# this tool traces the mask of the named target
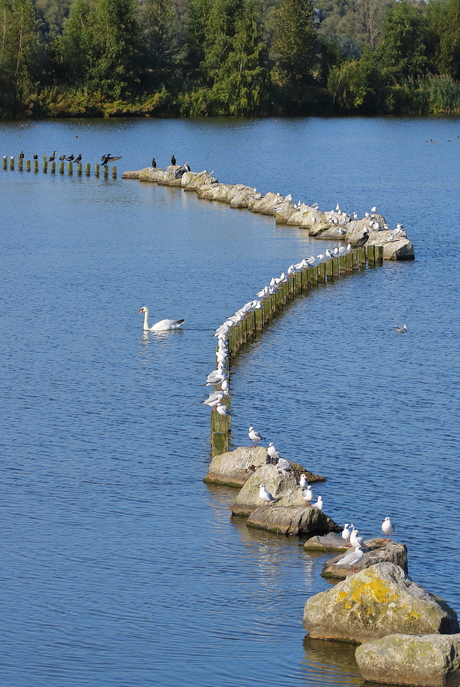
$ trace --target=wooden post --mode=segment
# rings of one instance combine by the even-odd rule
[[[211,432],[211,451],[212,457],[219,455],[228,451],[228,432],[223,433],[215,432]]]
[[[255,311],[255,325],[256,331],[262,331],[264,327],[264,311],[263,306]]]
[[[103,167],[104,179],[108,179],[109,169],[108,165],[104,165]]]
[[[331,262],[332,262],[332,276],[334,277],[338,277],[340,272],[339,267],[339,259],[338,257],[334,257]]]
[[[26,171],[29,172],[31,171],[31,162],[30,160],[26,160]]]
[[[325,263],[319,263],[317,267],[318,282],[322,284],[325,280]]]
[[[368,264],[374,264],[375,262],[375,250],[373,245],[369,246],[366,246],[366,255]]]
[[[82,174],[82,163],[80,162],[78,163],[77,164],[77,173],[80,177]]]
[[[72,175],[73,173],[73,164],[72,162],[68,162],[68,175]]]
[[[115,179],[117,178],[117,166],[113,166],[112,169],[112,178]]]
[[[383,259],[384,247],[382,246],[375,246],[375,256],[376,262],[380,263],[381,264],[383,263]]]
[[[39,165],[38,160],[34,160],[34,172],[39,172]]]
[[[3,156],[3,169],[6,170],[7,170],[8,167],[7,162],[7,157],[5,156]]]
[[[48,162],[48,159],[46,154],[43,154],[43,166],[47,166]]]
[[[86,163],[86,176],[90,176],[91,171],[91,167],[90,163]]]
[[[59,172],[60,174],[64,174],[64,161],[60,161],[59,166]]]
[[[358,255],[358,261],[360,266],[365,266],[366,262],[365,251],[364,247],[360,247],[357,249]]]
[[[332,269],[332,260],[327,260],[325,264],[325,275],[329,281],[329,279],[332,279],[333,270]]]
[[[12,155],[10,158],[10,170],[13,171],[14,169],[14,158]],[[30,165],[30,162],[29,163]]]
[[[341,255],[339,258],[340,274],[345,273],[348,271],[347,262],[347,255]]]
[[[308,268],[308,280],[310,285],[316,285],[318,281],[318,277],[317,266],[312,266]]]
[[[100,176],[100,164],[96,164],[95,167],[95,176],[98,177]]]
[[[56,170],[56,162],[52,160],[50,170],[52,174],[55,174]]]
[[[19,171],[23,171],[23,158],[19,158],[18,161],[18,169]]]
[[[351,268],[354,269],[359,269],[358,249],[352,251],[349,255],[351,256],[350,260]]]

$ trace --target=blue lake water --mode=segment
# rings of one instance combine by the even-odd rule
[[[290,264],[336,243],[311,240],[299,229],[274,226],[273,219],[198,200],[194,194],[132,181],[0,171],[2,214],[0,238],[1,273],[0,361],[2,377],[0,426],[2,642],[0,648],[2,683],[5,687],[186,685],[193,687],[362,685],[351,647],[306,639],[301,620],[306,598],[330,586],[319,575],[327,556],[305,554],[300,540],[249,530],[243,522],[229,518],[234,489],[207,486],[201,481],[209,462],[209,410],[202,406],[205,376],[214,368],[213,329]],[[278,191],[329,210],[339,204],[361,215],[375,204],[391,225],[403,222],[417,252],[413,263],[388,263],[318,288],[293,303],[234,363],[232,374],[233,444],[248,444],[247,427],[254,424],[284,455],[329,478],[314,491],[323,496],[326,513],[339,523],[354,521],[365,538],[379,534],[382,517],[390,514],[396,525],[395,539],[408,544],[410,576],[460,611],[460,594],[454,570],[458,568],[459,340],[458,215],[460,131],[459,119],[300,119],[284,120],[95,120],[0,124],[0,155],[83,153],[83,161],[98,162],[103,152],[121,156],[119,171],[147,166],[152,156],[165,168],[172,153],[195,170],[212,169],[221,182],[251,184],[262,192]],[[165,335],[143,334],[140,306],[149,306],[152,320],[186,317],[185,329]],[[410,332],[404,337],[394,331],[406,321]]]

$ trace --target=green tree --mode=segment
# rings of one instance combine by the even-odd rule
[[[460,80],[460,0],[448,0],[445,4],[438,1],[430,2],[427,9],[427,17],[430,35],[434,66],[436,70],[439,74],[447,75],[456,80]]]
[[[174,68],[175,57],[177,53],[176,40],[176,15],[171,0],[144,0],[141,10],[142,42],[146,69],[148,75],[147,84],[156,88],[168,81]]]
[[[35,7],[30,0],[0,0],[0,102],[4,112],[12,112],[18,109],[35,89],[38,76],[42,49],[38,21]]]
[[[428,65],[427,52],[427,44],[428,40],[426,20],[420,8],[406,0],[402,0],[394,5],[386,14],[382,30],[382,36],[376,51],[380,69],[390,83],[401,83],[408,80],[416,80],[427,72]]]
[[[315,50],[317,35],[313,20],[313,5],[312,0],[282,0],[276,15],[277,23],[273,48],[276,59],[274,74],[275,80],[282,84],[302,85],[312,81],[315,67]]]

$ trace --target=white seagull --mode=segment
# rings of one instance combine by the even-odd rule
[[[227,406],[226,406],[219,403],[216,406],[216,411],[223,417],[229,417],[231,414]]]
[[[276,502],[278,499],[275,498],[271,493],[266,490],[265,484],[261,484],[259,488],[259,498],[263,501],[269,504]]]
[[[341,535],[343,540],[345,541],[345,546],[349,547],[350,545],[349,541],[351,533],[348,522],[346,523],[343,530]]]
[[[322,511],[323,507],[323,501],[321,496],[318,496],[318,499],[316,503],[312,504],[312,507],[317,508],[317,509]]]
[[[272,463],[276,464],[280,456],[279,452],[276,449],[273,443],[274,442],[270,442],[267,449],[267,453],[270,458]]]
[[[286,459],[279,457],[277,462],[276,465],[284,471],[287,472],[291,470],[290,462]]]
[[[353,527],[350,537],[350,543],[353,547],[357,547],[360,543],[358,539],[359,531],[359,530]]]
[[[301,474],[299,483],[301,488],[304,489],[308,487],[308,481],[305,474]]]
[[[253,443],[253,447],[256,447],[258,442],[264,439],[266,439],[259,434],[252,426],[250,426],[248,431],[248,435],[251,440]]]
[[[392,533],[393,533],[395,528],[392,523],[390,517],[386,517],[382,522],[382,531],[384,532],[385,536],[384,541],[392,541],[391,538]],[[389,539],[386,538],[389,537]]]
[[[165,331],[179,329],[186,320],[182,319],[176,321],[171,319],[164,319],[160,321],[149,327],[148,322],[148,316],[149,312],[148,308],[144,306],[140,309],[139,314],[144,312],[144,322],[143,327],[144,331]]]
[[[353,552],[352,551],[347,554],[340,560],[335,563],[335,565],[340,566],[350,566],[352,571],[357,572],[354,566],[361,562],[364,556],[364,553],[359,544],[358,545]]]
[[[312,487],[307,484],[306,488],[302,490],[302,498],[305,500],[306,504],[304,505],[309,506],[311,502],[313,498],[313,493],[311,488]]]
[[[407,332],[407,323],[405,323],[403,327],[395,327],[397,331],[397,333],[402,334],[406,334]]]

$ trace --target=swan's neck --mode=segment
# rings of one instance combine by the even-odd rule
[[[147,308],[146,308],[144,312],[144,321],[143,328],[144,330],[148,330],[149,329],[148,320],[148,316],[149,312]]]

